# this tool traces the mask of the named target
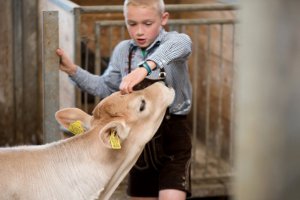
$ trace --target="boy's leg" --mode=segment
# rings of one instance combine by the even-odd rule
[[[144,199],[144,197],[149,197],[145,199],[157,199],[158,195],[158,174],[156,170],[151,166],[151,164],[148,151],[147,150],[147,146],[143,151],[137,162],[134,167],[130,170],[129,174],[128,183],[127,193],[131,198],[132,199],[137,200]]]
[[[191,195],[191,179],[190,175],[191,165],[191,148],[192,150],[191,141],[190,129],[185,117],[174,117],[166,121],[165,120],[164,141],[163,146],[164,150],[167,155],[172,155],[172,159],[165,162],[164,165],[160,171],[159,180],[159,195],[160,199],[167,199],[167,195],[171,197],[168,199],[173,199],[171,196],[178,197],[174,199],[184,199]]]
[[[168,189],[164,190],[161,190],[159,193],[159,198],[145,197],[131,197],[131,200],[185,200],[186,198],[186,193],[182,191],[178,190]]]
[[[145,148],[142,154],[136,164],[130,172],[129,180],[128,195],[135,198],[131,199],[144,199],[143,197],[152,197],[147,199],[157,199],[158,195],[160,199],[171,199],[180,200],[185,198],[190,195],[190,169],[191,147],[190,131],[186,119],[171,118],[170,120],[164,120],[157,134]],[[164,165],[159,165],[161,160]],[[167,160],[163,159],[167,157]]]
[[[169,199],[176,200],[185,200],[186,198],[186,192],[180,190],[170,189],[164,189],[166,190],[161,190],[159,193],[159,200],[171,200]]]

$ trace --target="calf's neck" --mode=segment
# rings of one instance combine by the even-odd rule
[[[135,163],[142,151],[145,145],[154,135],[161,123],[167,108],[172,102],[174,98],[174,90],[166,87],[161,83],[155,83],[147,88],[124,95],[119,92],[114,93],[101,101],[94,109],[92,116],[76,108],[67,108],[60,110],[56,113],[56,118],[59,123],[67,129],[74,121],[80,120],[82,122],[85,132],[70,138],[47,144],[41,145],[24,146],[0,148],[0,199],[60,200],[71,199],[81,200],[98,199],[108,199]],[[121,146],[121,149],[113,149],[110,140],[111,134],[116,134]]]

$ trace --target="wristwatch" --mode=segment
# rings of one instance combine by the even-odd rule
[[[142,67],[146,69],[147,71],[147,76],[151,74],[152,72],[151,68],[150,67],[147,62],[148,61],[143,61],[137,65],[140,67]]]

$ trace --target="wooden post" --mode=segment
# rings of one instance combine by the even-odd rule
[[[59,58],[56,54],[56,50],[59,46],[59,38],[58,15],[58,11],[44,11],[43,14],[43,67],[44,89],[44,106],[43,104],[44,112],[43,126],[44,134],[44,143],[55,141],[61,138],[59,126],[55,118],[55,113],[59,108]]]
[[[0,127],[1,125],[0,134],[0,146],[5,146],[10,145],[14,143],[14,136],[16,128],[15,126],[19,126],[17,120],[19,116],[15,115],[15,103],[16,99],[15,93],[18,94],[18,92],[14,92],[14,73],[13,50],[14,52],[13,39],[14,39],[13,34],[14,26],[18,26],[13,22],[12,14],[12,10],[15,9],[12,4],[12,1],[1,1],[0,14],[0,31],[1,35],[0,40],[0,109],[1,113],[0,118]]]

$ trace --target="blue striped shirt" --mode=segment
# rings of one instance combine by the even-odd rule
[[[120,42],[115,48],[112,54],[109,65],[107,69],[102,76],[92,74],[82,68],[78,67],[75,75],[71,76],[71,78],[77,85],[81,89],[93,95],[103,98],[118,90],[123,77],[128,74],[128,56],[130,47],[135,46],[131,59],[131,70],[137,68],[139,63],[146,60],[152,60],[158,65],[147,78],[153,79],[157,79],[160,71],[159,68],[164,67],[166,74],[166,81],[168,86],[174,88],[175,92],[175,99],[169,110],[171,114],[184,115],[188,114],[191,108],[192,94],[192,89],[189,76],[187,61],[192,49],[192,43],[190,37],[186,34],[175,32],[168,32],[163,29],[161,29],[160,33],[156,39],[146,50],[146,54],[143,54],[142,50],[134,43],[134,40],[125,40]]]

